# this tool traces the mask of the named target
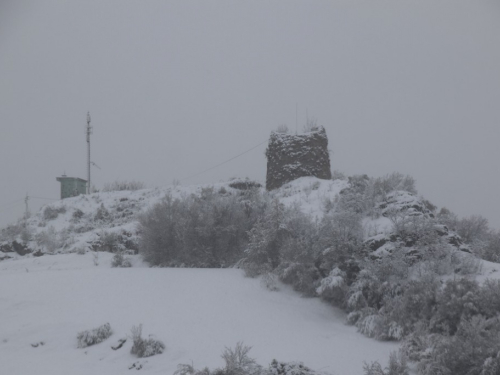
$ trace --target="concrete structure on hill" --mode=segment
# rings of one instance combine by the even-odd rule
[[[266,150],[267,164],[266,189],[271,190],[278,188],[287,183],[300,177],[309,176],[314,176],[321,179],[331,179],[330,161],[328,149],[328,139],[324,127],[314,127],[312,130],[303,134],[291,134],[273,131],[271,134],[268,146]]]
[[[83,179],[79,178],[72,177],[68,177],[64,175],[55,179],[61,183],[61,199],[76,196],[82,194],[86,194],[87,181]]]

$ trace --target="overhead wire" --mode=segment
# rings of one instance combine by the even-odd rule
[[[53,198],[47,198],[39,197],[29,196],[29,198],[39,199],[46,200],[57,200],[59,199]]]
[[[267,142],[267,140],[264,141],[249,149],[239,154],[216,165],[206,169],[202,171],[186,177],[183,178],[179,181],[183,181],[190,178],[197,176],[214,169],[235,159],[255,149],[263,144]]]

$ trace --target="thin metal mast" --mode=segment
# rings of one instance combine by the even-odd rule
[[[27,192],[26,195],[26,196],[24,200],[25,202],[25,218],[27,219],[29,216],[29,210],[28,205],[29,197]]]
[[[296,103],[296,133],[295,133],[297,136],[298,132],[298,103]]]
[[[87,194],[90,194],[91,190],[91,183],[90,168],[91,164],[90,157],[90,134],[92,134],[92,128],[90,125],[91,119],[89,111],[87,114],[87,121],[86,136],[88,156],[87,165]]]

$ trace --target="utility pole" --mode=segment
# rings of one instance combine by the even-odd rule
[[[297,136],[298,132],[298,103],[296,103],[296,133],[295,133]]]
[[[25,202],[25,218],[27,219],[29,216],[29,209],[28,205],[29,197],[27,192],[26,195],[26,196],[24,200]]]
[[[92,133],[92,128],[90,125],[91,119],[89,111],[87,114],[86,140],[87,142],[87,151],[88,156],[87,161],[87,194],[90,194],[91,190],[91,181],[90,170],[91,166],[90,155],[90,136]]]

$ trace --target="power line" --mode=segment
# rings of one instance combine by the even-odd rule
[[[46,200],[59,200],[54,198],[49,198],[37,197],[31,196],[28,198],[32,198]]]
[[[183,181],[185,180],[202,174],[206,172],[216,168],[233,160],[255,149],[263,144],[267,142],[267,140],[265,140],[257,145],[233,157],[214,166],[192,175],[183,178],[179,181]]]

